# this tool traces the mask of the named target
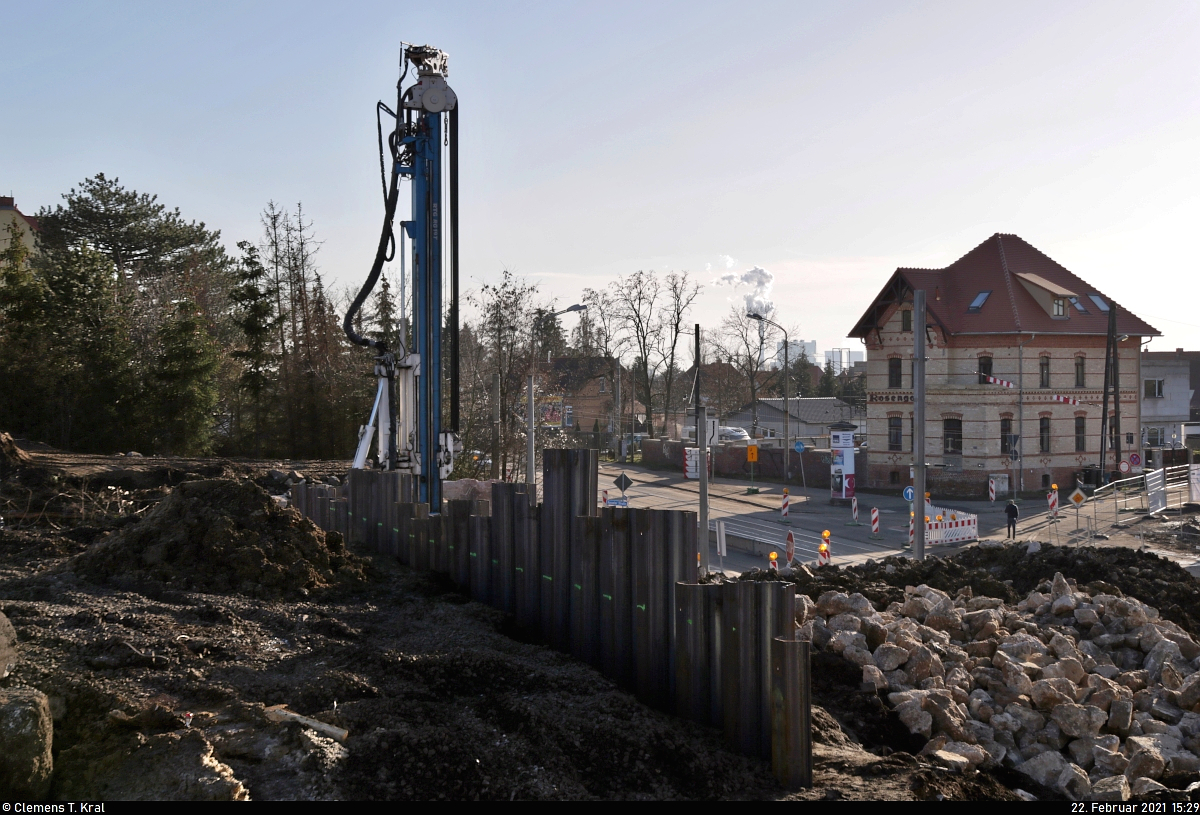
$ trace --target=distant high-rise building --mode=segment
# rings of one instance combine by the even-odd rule
[[[794,365],[800,358],[802,352],[810,362],[814,362],[817,357],[816,341],[794,340],[788,340],[788,363]],[[777,341],[776,357],[771,363],[770,367],[774,369],[782,368],[784,357],[784,341]]]
[[[848,348],[836,348],[825,352],[824,357],[824,362],[832,365],[835,374],[840,374],[844,371],[849,369],[855,362],[861,362],[865,360],[864,352],[860,351],[854,351]]]

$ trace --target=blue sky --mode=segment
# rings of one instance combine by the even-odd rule
[[[719,273],[762,267],[776,275],[772,295],[782,321],[823,349],[857,344],[844,336],[896,266],[945,266],[995,232],[1015,232],[1164,331],[1151,349],[1200,348],[1195,235],[1200,216],[1200,5],[1193,3],[704,3],[436,3],[24,3],[5,10],[3,25],[7,71],[0,136],[0,185],[27,213],[54,203],[74,184],[101,171],[221,231],[229,244],[259,237],[258,215],[268,200],[305,207],[323,244],[317,260],[334,285],[358,285],[371,264],[381,216],[373,106],[394,96],[399,42],[429,43],[447,51],[463,122],[463,266],[468,286],[495,279],[504,267],[533,278],[564,306],[582,291],[638,269],[688,270],[706,285],[694,317],[712,326],[746,291],[708,285]]]

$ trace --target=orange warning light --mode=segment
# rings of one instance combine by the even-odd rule
[[[930,518],[929,516],[925,516],[925,521],[927,524],[930,520]]]
[[[822,533],[822,537],[826,540],[828,540],[830,536],[830,531],[825,529]]]
[[[1058,489],[1058,485],[1056,484],[1052,484],[1051,487],[1052,490],[1056,490]]]
[[[773,561],[777,560],[778,556],[778,553],[772,550],[769,554],[769,558],[772,562]]]
[[[939,514],[939,515],[936,516],[936,520],[939,522],[941,522],[943,520],[943,516]]]
[[[828,551],[828,542],[822,542],[819,546],[819,552],[824,553]]]

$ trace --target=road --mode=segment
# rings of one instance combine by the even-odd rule
[[[782,484],[758,483],[759,495],[745,494],[750,482],[719,479],[710,487],[709,514],[711,530],[718,518],[726,521],[726,532],[775,545],[782,553],[789,529],[794,534],[799,562],[815,562],[822,530],[829,530],[833,563],[848,564],[909,552],[901,547],[908,539],[909,505],[897,491],[897,495],[862,494],[859,498],[861,525],[854,525],[850,508],[828,504],[828,491],[790,486],[789,524],[781,523]],[[698,510],[699,482],[684,479],[680,473],[652,470],[636,465],[601,463],[599,475],[600,490],[608,489],[610,498],[620,494],[612,482],[622,471],[635,483],[625,492],[631,507]],[[978,514],[980,538],[1005,538],[1004,502],[944,500],[933,494],[932,501],[943,508]],[[1045,508],[1033,506],[1039,502],[1026,500],[1021,506],[1022,517],[1018,527],[1019,538],[1034,534],[1046,528]],[[739,572],[766,565],[767,559],[731,549],[724,563],[726,572]],[[879,509],[880,531],[877,540],[871,536],[870,508]],[[714,543],[709,560],[715,568],[719,563]],[[955,548],[962,544],[929,547],[932,552]],[[1070,512],[1063,519],[1070,521]]]

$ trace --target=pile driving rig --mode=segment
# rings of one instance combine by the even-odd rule
[[[418,502],[427,502],[433,514],[441,511],[441,481],[450,475],[456,453],[460,452],[458,343],[459,309],[458,238],[458,102],[447,82],[448,56],[433,47],[404,45],[395,112],[382,102],[377,103],[377,126],[385,215],[377,252],[369,276],[345,316],[343,328],[351,342],[373,349],[378,388],[368,424],[362,427],[353,467],[366,468],[373,436],[377,436],[377,463],[382,469],[413,474]],[[411,217],[400,222],[402,263],[406,235],[411,246],[412,300],[412,348],[406,347],[403,327],[394,353],[386,340],[372,340],[358,335],[352,323],[378,280],[384,263],[395,258],[396,242],[393,226],[402,178],[411,182]],[[449,331],[450,428],[443,428],[443,333]],[[386,112],[396,124],[386,141],[392,171],[386,171],[384,136],[380,116]],[[449,318],[443,319],[443,284],[448,274],[450,286]],[[416,81],[404,88],[410,69],[415,69]],[[448,213],[442,197],[448,197]]]

